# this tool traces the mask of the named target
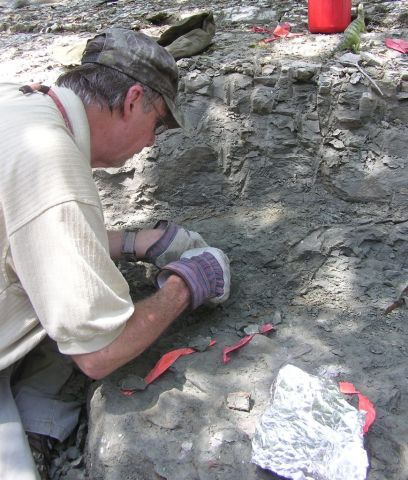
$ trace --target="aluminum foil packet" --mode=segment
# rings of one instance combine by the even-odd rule
[[[332,380],[324,379],[311,375],[292,365],[287,365],[280,369],[276,380],[271,389],[271,404],[266,410],[257,426],[252,442],[252,462],[281,476],[295,480],[362,480],[366,478],[368,465],[367,454],[363,446],[363,427],[365,419],[365,411],[359,411],[347,402],[336,384]]]

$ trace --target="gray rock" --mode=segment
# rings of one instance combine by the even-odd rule
[[[252,113],[264,115],[272,113],[275,107],[276,99],[274,92],[272,88],[264,87],[258,87],[253,90],[251,97],[251,111]]]
[[[217,20],[221,20],[225,22],[232,23],[249,23],[268,24],[277,20],[277,12],[270,8],[261,8],[254,6],[236,6],[232,7],[227,7],[222,10],[222,15],[216,15]]]
[[[127,375],[126,377],[120,380],[119,385],[120,389],[130,391],[139,391],[143,390],[148,387],[146,383],[145,383],[144,379],[136,375]]]
[[[359,114],[361,119],[366,121],[372,117],[377,106],[377,99],[369,92],[364,92],[360,99],[359,104]]]
[[[189,424],[190,417],[198,414],[201,402],[191,395],[180,392],[175,389],[173,389],[167,392],[163,392],[160,396],[156,405],[141,413],[141,417],[151,423],[159,427],[172,430]]]
[[[188,75],[184,78],[184,83],[186,92],[188,93],[192,93],[197,91],[203,88],[203,87],[207,87],[211,84],[211,80],[207,75],[199,74],[195,72]]]

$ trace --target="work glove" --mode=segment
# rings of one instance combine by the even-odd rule
[[[162,237],[147,249],[145,256],[142,260],[155,265],[160,268],[163,267],[173,261],[179,260],[182,254],[188,250],[195,248],[207,247],[208,246],[199,233],[187,230],[173,222],[162,220],[156,224],[154,228],[164,230]]]
[[[190,290],[191,298],[191,308],[195,309],[199,306],[207,301],[214,304],[222,303],[228,299],[230,291],[230,269],[228,257],[219,249],[210,247],[190,249],[182,254],[180,259],[165,265],[156,277],[156,283],[158,287],[162,287],[169,276],[175,274],[181,277],[185,282]]]

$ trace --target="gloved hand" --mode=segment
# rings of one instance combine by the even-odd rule
[[[145,256],[142,260],[146,261],[155,265],[160,268],[173,261],[179,260],[182,254],[188,250],[195,248],[207,247],[208,246],[199,233],[187,230],[173,222],[162,220],[156,224],[154,228],[165,230],[162,237],[147,249]]]
[[[190,290],[191,298],[191,306],[193,310],[207,301],[216,304],[224,302],[228,299],[230,291],[230,272],[229,259],[220,249],[210,247],[192,249],[184,252],[179,260],[166,264],[156,277],[156,282],[159,287],[162,287],[168,277],[172,274],[177,274],[184,280]]]

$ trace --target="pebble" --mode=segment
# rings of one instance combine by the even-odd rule
[[[227,397],[227,405],[230,409],[242,411],[249,412],[251,408],[251,394],[248,392],[232,392]]]
[[[73,446],[71,447],[69,447],[66,452],[67,458],[72,461],[78,459],[79,456],[80,458],[81,453],[78,448],[77,448]]]
[[[243,329],[243,330],[246,335],[251,335],[259,333],[259,328],[261,327],[257,324],[251,324],[247,326]]]

